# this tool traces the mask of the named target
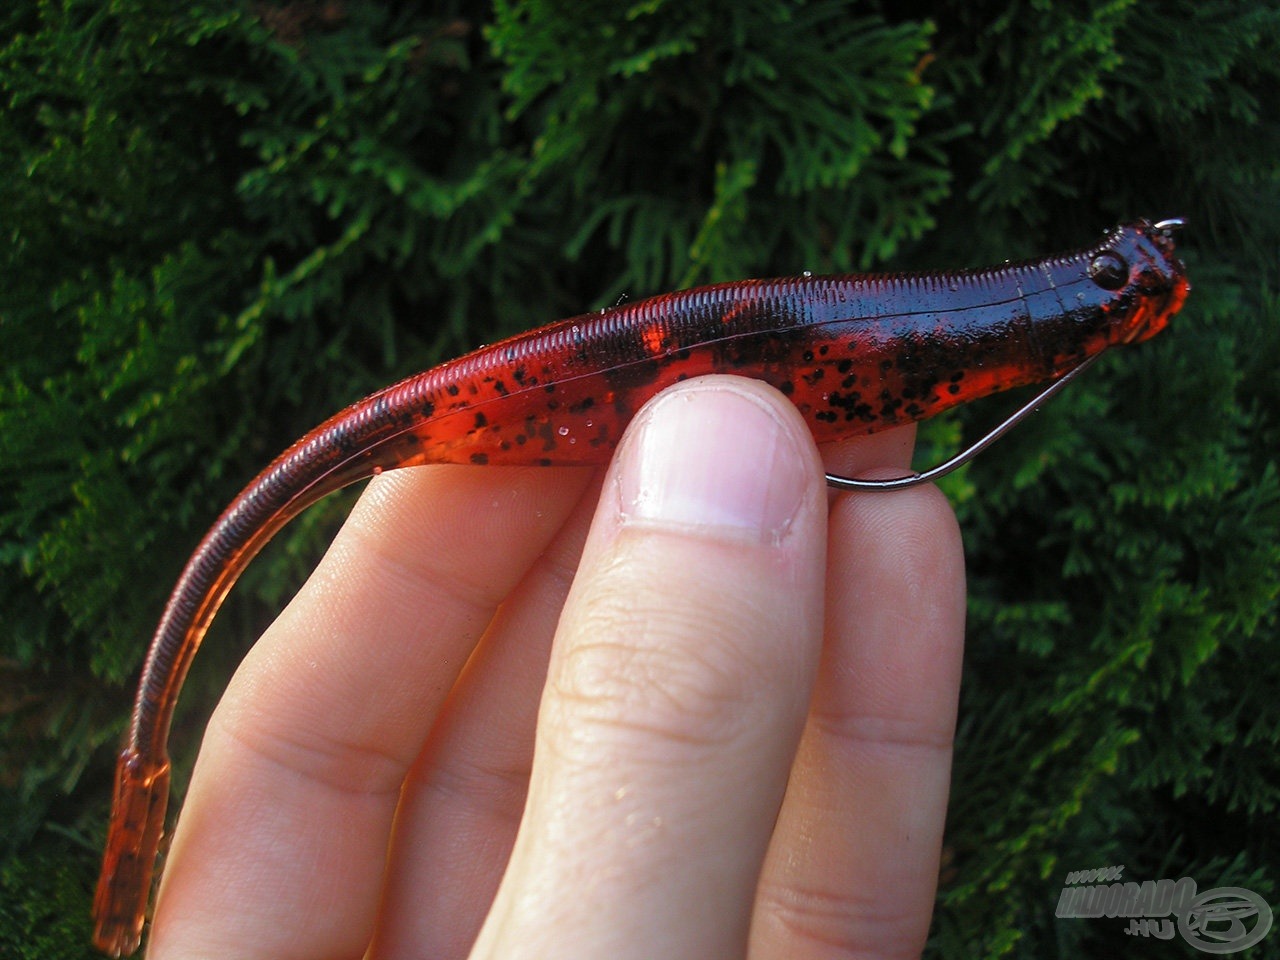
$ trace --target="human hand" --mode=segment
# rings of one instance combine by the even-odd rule
[[[412,957],[825,957],[920,952],[933,910],[959,680],[964,586],[959,536],[948,504],[931,486],[889,493],[827,495],[818,454],[797,412],[781,395],[757,382],[720,377],[689,381],[665,393],[637,417],[603,481],[587,470],[422,468],[375,478],[309,583],[245,659],[209,725],[165,870],[148,956],[241,958]],[[914,433],[906,427],[827,450],[833,473],[906,468]]]

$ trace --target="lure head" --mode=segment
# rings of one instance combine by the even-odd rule
[[[1190,289],[1184,264],[1176,257],[1173,235],[1185,222],[1179,218],[1152,223],[1144,220],[1120,226],[1092,251],[1088,269],[1090,277],[1099,287],[1114,294],[1113,343],[1133,343],[1148,339],[1161,331],[1182,305]]]

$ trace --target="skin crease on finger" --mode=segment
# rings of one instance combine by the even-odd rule
[[[618,488],[607,486],[598,526],[614,524],[607,536],[593,533],[582,564],[590,575],[573,588],[584,614],[560,630],[596,637],[623,633],[623,645],[601,643],[553,661],[553,687],[557,662],[577,677],[559,708],[543,707],[543,726],[562,708],[561,734],[538,733],[541,752],[563,768],[559,778],[536,775],[525,822],[537,821],[540,836],[522,835],[503,887],[520,889],[499,896],[495,956],[531,955],[549,944],[536,931],[559,930],[576,916],[585,937],[584,955],[626,956],[614,948],[636,943],[637,929],[659,934],[639,956],[662,952],[661,936],[676,933],[677,921],[663,922],[663,906],[686,921],[705,921],[700,905],[720,902],[733,930],[710,931],[689,955],[743,955],[755,885],[785,789],[789,803],[798,774],[789,767],[803,723],[821,632],[823,550],[808,558],[809,573],[797,577],[794,558],[759,562],[771,549],[679,524],[674,529],[619,519]],[[162,956],[190,956],[192,944],[207,943],[209,956],[359,956],[363,948],[349,925],[345,945],[324,937],[324,926],[351,909],[352,862],[369,860],[357,873],[380,873],[385,867],[391,818],[396,817],[391,863],[406,863],[399,853],[422,843],[409,874],[435,886],[452,886],[471,865],[465,851],[456,848],[440,857],[450,838],[420,832],[422,823],[439,821],[440,793],[416,811],[409,803],[410,786],[397,797],[393,785],[412,766],[411,782],[441,782],[432,766],[470,754],[473,768],[487,763],[473,754],[502,736],[483,727],[498,713],[467,702],[469,688],[498,703],[513,687],[484,657],[517,646],[521,611],[548,602],[532,570],[544,547],[511,558],[512,528],[522,511],[547,514],[535,535],[545,546],[589,479],[585,471],[551,485],[536,471],[511,471],[513,477],[533,475],[520,494],[502,504],[507,520],[477,512],[471,491],[422,485],[416,494],[384,486],[356,523],[365,530],[335,546],[336,561],[321,571],[267,639],[253,669],[259,672],[232,700],[232,723],[309,727],[323,717],[326,694],[315,683],[340,683],[369,669],[368,651],[342,659],[352,633],[402,633],[410,648],[390,647],[390,658],[365,677],[367,704],[392,710],[389,722],[364,708],[356,745],[380,737],[378,748],[357,762],[389,767],[376,778],[387,781],[388,793],[361,801],[377,808],[364,816],[382,831],[382,842],[348,845],[330,829],[316,832],[305,816],[278,812],[251,820],[246,844],[228,843],[220,818],[237,807],[235,800],[201,799],[194,783],[182,825],[207,839],[175,845],[175,859],[206,869],[204,881],[191,881],[185,901],[198,907],[224,895],[231,909],[209,917],[204,941],[174,937],[185,948]],[[253,954],[228,949],[226,918],[241,900],[269,901],[256,921],[268,932]],[[909,448],[911,431],[899,429],[853,444],[852,468],[898,462]],[[260,716],[260,697],[278,693],[272,683],[317,670],[324,675],[302,681],[295,696],[319,698],[278,712],[276,703]],[[420,609],[398,626],[385,620],[413,596],[441,591],[450,597],[442,623]],[[824,528],[820,472],[807,433],[802,433],[810,521]],[[433,633],[455,631],[450,654],[428,666],[414,662],[413,646],[422,647],[425,622]],[[483,902],[496,884],[510,838],[487,850],[488,873],[463,882]],[[270,810],[278,787],[260,785],[261,770],[246,771],[241,807]],[[277,849],[279,864],[305,859],[308,882],[289,893],[285,876],[261,860],[261,851]],[[729,819],[728,836],[751,838],[706,854],[690,876],[681,875],[692,854]],[[365,562],[389,571],[398,598],[360,599],[372,582],[359,568]],[[781,397],[754,395],[768,388],[753,384],[731,388],[779,418],[795,414]],[[332,952],[305,949],[283,929],[311,912],[316,915],[313,944],[324,943]],[[215,748],[202,782],[221,793],[237,781]],[[412,956],[416,938],[406,931],[383,939],[370,957]],[[428,533],[408,557],[386,553],[384,544],[416,528]],[[406,891],[400,908],[385,909],[397,900],[385,896],[379,922],[393,924],[423,902]],[[492,620],[490,630],[455,690],[448,692],[477,635]],[[648,859],[626,872],[628,838],[642,837]],[[518,751],[492,754],[490,768],[521,773]],[[529,703],[498,723],[509,730],[529,723],[537,706]],[[638,899],[648,904],[629,919],[598,907]],[[324,895],[322,873],[346,871],[344,890]],[[476,538],[508,550],[497,569]],[[334,809],[319,815],[354,831],[351,815]],[[518,682],[516,698],[534,698],[540,684]],[[679,797],[700,774],[707,787],[700,795]],[[745,810],[725,811],[725,797],[746,797]],[[618,582],[636,569],[653,571],[653,579]],[[701,603],[673,603],[673,584]],[[399,743],[388,748],[379,723],[389,723]],[[405,700],[426,677],[427,700]],[[808,651],[798,657],[796,647],[768,648],[780,636]],[[508,808],[522,799],[517,784],[500,803]],[[562,552],[561,567],[572,567],[577,543]],[[463,931],[447,938],[455,951],[470,939]],[[525,681],[537,665],[533,656],[518,670]],[[315,836],[298,847],[285,840],[310,831]],[[637,709],[650,719],[637,722],[617,711]],[[371,925],[377,910],[368,904],[357,911]],[[449,923],[447,904],[436,904],[436,919]],[[681,654],[681,643],[694,634],[700,641]],[[454,720],[472,732],[449,733]],[[376,624],[357,612],[364,601]],[[499,482],[486,497],[502,500]],[[867,503],[904,493],[863,497]],[[666,779],[641,787],[665,769]],[[631,672],[620,679],[611,663]],[[743,647],[743,635],[762,634]],[[463,868],[438,870],[451,860]],[[739,585],[725,594],[724,580]],[[652,817],[664,817],[655,831]]]

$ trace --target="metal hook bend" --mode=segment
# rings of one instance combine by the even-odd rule
[[[826,474],[826,481],[829,486],[846,490],[881,491],[902,489],[935,480],[966,464],[1037,410],[1039,406],[1060,392],[1074,379],[1100,357],[1099,353],[1084,360],[1069,370],[981,438],[964,450],[940,464],[926,471],[884,480],[857,479]]]

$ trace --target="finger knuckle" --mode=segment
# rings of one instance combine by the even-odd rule
[[[761,914],[769,917],[782,937],[797,954],[806,953],[805,945],[822,948],[820,952],[834,956],[858,957],[862,960],[891,960],[919,957],[925,943],[917,914],[885,897],[878,890],[863,895],[850,891],[827,888],[787,885],[761,889],[760,897]]]
[[[808,723],[815,733],[844,748],[887,752],[907,756],[925,756],[950,753],[954,739],[951,727],[940,723],[932,717],[921,717],[909,715],[893,716],[866,713],[853,708],[815,706],[810,713]]]
[[[634,596],[624,602],[604,597],[588,604],[579,623],[578,638],[566,652],[549,685],[558,709],[572,719],[566,726],[594,739],[605,728],[621,738],[685,743],[691,747],[714,748],[739,737],[752,721],[767,672],[736,639],[742,634],[723,620],[713,624],[695,605],[648,603]]]

